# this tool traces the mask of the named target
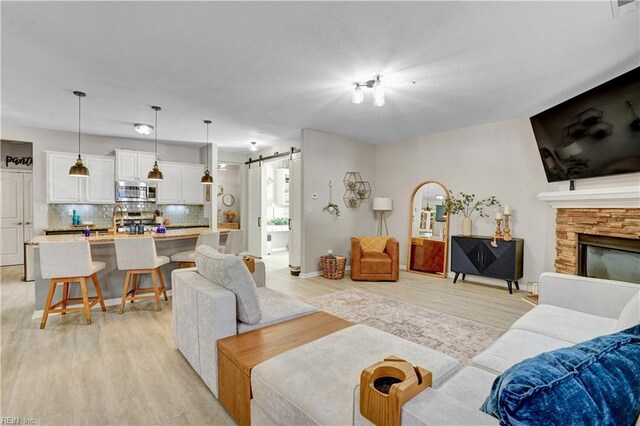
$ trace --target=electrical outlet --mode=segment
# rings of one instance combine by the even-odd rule
[[[186,214],[189,214],[189,208],[186,209]]]
[[[68,216],[73,216],[73,210],[69,209],[71,210],[68,210]]]
[[[312,195],[312,199],[317,200],[319,197],[320,196],[316,193],[313,193]]]

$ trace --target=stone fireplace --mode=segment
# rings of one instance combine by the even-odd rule
[[[556,254],[555,267],[557,272],[571,274],[590,276],[636,282],[640,281],[640,212],[640,208],[558,208],[556,219]]]

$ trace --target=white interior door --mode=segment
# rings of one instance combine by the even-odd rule
[[[263,204],[264,198],[263,178],[264,169],[256,164],[252,164],[248,171],[248,209],[249,221],[247,229],[248,231],[248,252],[253,256],[262,257],[266,250],[266,223],[263,223],[263,217],[265,217]]]
[[[301,154],[298,153],[293,155],[289,168],[289,258],[289,265],[295,267],[301,267],[301,220],[302,216],[301,211],[301,179],[302,175],[301,168]]]
[[[24,241],[27,242],[34,238],[34,205],[33,201],[34,197],[33,186],[33,173],[23,173],[23,195],[24,193],[23,201],[24,237]]]
[[[0,184],[2,205],[0,207],[0,237],[2,245],[0,260],[0,265],[4,266],[10,265],[23,264],[23,250],[24,237],[23,200],[24,195],[23,190],[24,183],[22,173],[1,172],[1,186]]]

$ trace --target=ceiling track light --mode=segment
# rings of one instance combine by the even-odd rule
[[[157,115],[159,110],[161,110],[161,107],[157,106],[150,107],[155,111],[155,127],[156,131],[154,137],[154,159],[155,157],[154,165],[151,171],[148,172],[147,180],[152,181],[163,181],[163,174],[160,170],[157,163]]]
[[[250,151],[254,152],[258,151],[257,142],[255,141],[251,141]]]
[[[70,176],[81,177],[89,177],[89,170],[83,163],[81,156],[81,99],[86,96],[86,93],[78,91],[74,91],[73,94],[78,97],[78,157],[76,163],[70,168],[69,173]]]
[[[383,106],[385,102],[384,86],[380,75],[377,75],[376,78],[365,82],[358,82],[354,83],[352,98],[352,102],[355,104],[359,104],[363,103],[364,98],[364,94],[362,88],[365,87],[373,89],[374,106]]]
[[[209,185],[213,184],[213,178],[211,175],[209,168],[209,126],[212,122],[209,120],[203,120],[206,125],[206,141],[207,145],[206,156],[207,160],[206,167],[204,174],[201,179],[201,184],[205,185]]]
[[[137,123],[135,124],[134,125],[134,131],[139,134],[144,135],[149,135],[153,133],[154,129],[155,128],[151,125],[143,123]]]

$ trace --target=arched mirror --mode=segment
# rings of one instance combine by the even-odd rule
[[[407,271],[445,278],[447,273],[449,215],[446,211],[445,202],[448,192],[446,187],[437,181],[426,181],[417,186],[412,193],[410,205],[409,241]]]

